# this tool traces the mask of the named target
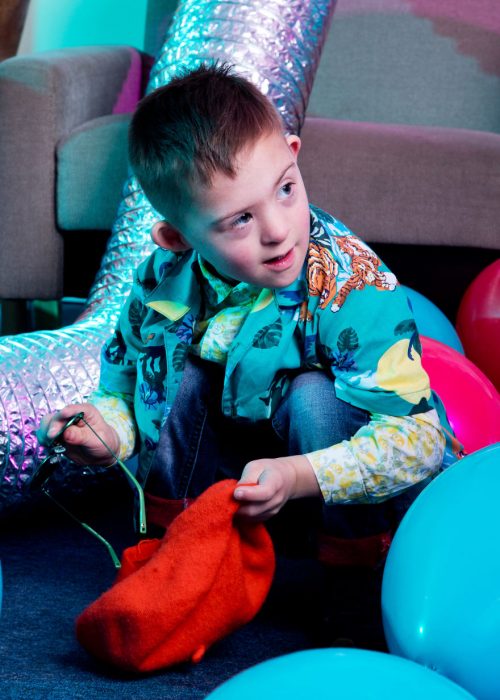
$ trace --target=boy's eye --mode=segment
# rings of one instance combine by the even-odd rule
[[[246,212],[240,216],[232,222],[232,227],[240,227],[246,225],[252,219],[252,215],[250,213]]]
[[[293,193],[293,189],[294,183],[292,182],[288,182],[283,185],[280,189],[280,195],[287,197],[291,196]]]

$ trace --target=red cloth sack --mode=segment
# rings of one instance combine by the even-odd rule
[[[156,670],[187,661],[199,662],[209,646],[251,620],[260,609],[268,593],[274,573],[275,557],[271,539],[263,523],[251,523],[235,517],[239,505],[233,496],[236,480],[225,480],[210,487],[173,521],[162,540],[145,541],[125,551],[123,559],[126,570],[121,573],[113,586],[82,612],[76,622],[76,636],[86,650],[101,660],[126,670],[144,672]]]

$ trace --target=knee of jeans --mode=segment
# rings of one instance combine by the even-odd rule
[[[273,426],[275,430],[282,439],[286,439],[290,429],[304,417],[311,419],[312,413],[311,409],[308,411],[306,406],[311,394],[316,394],[310,389],[318,380],[316,376],[320,374],[319,372],[309,372],[296,376],[291,382],[286,394],[274,415],[273,420]]]
[[[294,449],[304,452],[323,448],[349,438],[363,425],[370,421],[368,413],[337,398],[333,379],[322,371],[309,371],[301,374],[293,379],[283,403],[277,411],[273,425],[282,438],[287,438],[293,445]]]

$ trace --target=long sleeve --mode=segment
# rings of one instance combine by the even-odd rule
[[[88,399],[100,412],[104,418],[116,431],[120,440],[119,459],[127,459],[136,451],[138,437],[138,430],[135,416],[134,399],[137,376],[137,359],[143,348],[140,330],[141,324],[148,311],[142,301],[142,289],[136,275],[133,288],[121,312],[114,334],[103,347],[101,355],[101,369],[99,386]]]
[[[373,414],[370,422],[359,430],[350,440],[307,454],[317,478],[326,504],[382,501],[436,473],[441,465],[446,444],[436,409],[424,413],[398,417],[379,414]]]
[[[89,401],[99,410],[103,417],[116,431],[119,438],[120,446],[118,457],[123,460],[127,459],[133,455],[136,449],[137,429],[134,417],[134,413],[133,406],[128,397],[122,394],[114,394],[107,391],[102,387],[98,387],[98,389],[90,396]]]
[[[350,439],[307,455],[315,473],[326,503],[372,502],[387,499],[435,474],[442,467],[445,451],[448,447],[442,404],[430,387],[429,377],[422,366],[421,358],[422,350],[417,327],[408,298],[395,277],[368,245],[355,236],[340,222],[317,210],[313,210],[313,229],[307,276],[309,293],[308,313],[304,330],[306,355],[310,363],[323,368],[334,380],[337,398],[368,411],[371,420]]]

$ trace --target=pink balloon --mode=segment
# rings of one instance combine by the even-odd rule
[[[494,385],[478,367],[456,350],[436,340],[421,336],[423,352],[422,363],[429,376],[431,387],[439,396],[445,405],[449,421],[457,437],[464,446],[466,452],[470,453],[486,446],[500,441],[500,396]]]
[[[500,258],[483,270],[472,282],[467,289],[462,299],[458,310],[456,327],[467,357],[484,372],[500,392]]]

